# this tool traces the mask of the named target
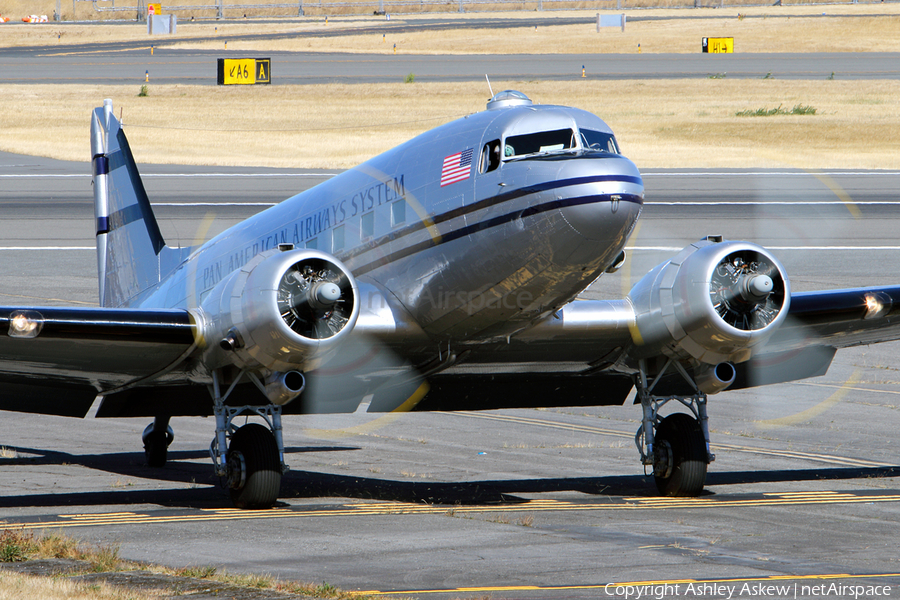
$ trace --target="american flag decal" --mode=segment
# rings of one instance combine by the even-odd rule
[[[442,187],[454,183],[468,179],[470,175],[472,161],[473,149],[469,148],[461,152],[446,157],[443,162],[440,185]]]

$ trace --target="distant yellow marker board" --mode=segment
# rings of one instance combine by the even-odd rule
[[[161,3],[147,3],[148,15],[162,15],[161,8]]]
[[[729,37],[727,38],[702,38],[702,53],[734,53],[734,38]]]
[[[226,59],[218,58],[217,85],[234,85],[269,84],[271,80],[271,58],[258,58]]]

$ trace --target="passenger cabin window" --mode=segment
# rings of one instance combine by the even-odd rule
[[[344,249],[345,245],[345,226],[342,224],[333,229],[333,235],[332,252],[338,252]]]
[[[365,213],[361,216],[361,222],[360,226],[361,230],[361,236],[364,240],[374,236],[374,211],[369,211],[371,212]]]
[[[575,148],[576,144],[573,130],[568,129],[556,130],[507,137],[505,142],[504,153],[505,158],[518,157]]]
[[[616,154],[620,154],[614,135],[610,133],[606,133],[584,129],[580,129],[582,144],[585,149],[597,150]]]
[[[396,227],[405,223],[406,219],[406,203],[405,199],[401,199],[392,203],[391,208],[391,216],[392,226]]]
[[[500,150],[500,140],[498,139],[487,143],[483,147],[479,163],[479,173],[484,173],[492,171],[499,167],[501,161]]]

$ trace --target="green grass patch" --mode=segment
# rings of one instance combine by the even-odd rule
[[[31,534],[25,534],[24,532],[13,530],[3,530],[0,534],[0,562],[22,562],[28,559],[30,555],[36,551],[36,544]]]
[[[814,107],[797,104],[791,110],[784,109],[782,104],[775,108],[761,108],[753,110],[736,111],[735,115],[741,117],[765,117],[781,115],[815,115],[818,110]]]

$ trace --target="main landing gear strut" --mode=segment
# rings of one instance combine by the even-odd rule
[[[253,373],[243,372],[238,376],[223,395],[220,389],[219,374],[214,371],[212,390],[216,423],[216,435],[210,446],[210,455],[214,464],[215,473],[224,480],[234,504],[237,508],[254,509],[270,508],[276,501],[280,490],[282,474],[288,470],[284,460],[284,449],[281,419],[282,407],[274,404],[233,407],[225,405],[225,401],[245,374],[265,395],[265,387]],[[265,421],[267,426],[257,423],[248,423],[239,428],[233,424],[235,417],[257,415]]]
[[[265,395],[265,387],[254,373],[242,372],[222,395],[220,387],[219,372],[213,372],[213,383],[210,391],[213,397],[213,410],[216,421],[216,434],[210,446],[210,455],[213,461],[215,474],[222,478],[236,507],[250,509],[270,508],[277,500],[282,476],[288,469],[284,461],[284,450],[281,419],[282,407],[274,404],[260,405],[228,406],[225,401],[245,374]],[[159,416],[142,432],[147,464],[152,467],[164,467],[167,460],[167,449],[175,437],[167,416]],[[248,423],[238,428],[233,424],[236,417],[257,415],[264,420],[267,426],[257,423]]]
[[[652,469],[657,488],[662,495],[690,497],[699,495],[705,483],[708,464],[716,458],[710,451],[707,410],[707,395],[699,391],[697,385],[682,365],[670,358],[656,377],[648,383],[645,362],[642,358],[636,387],[643,413],[642,424],[636,433],[635,440],[643,465]],[[656,396],[653,391],[660,379],[671,370],[677,372],[689,383],[696,393],[690,396]],[[673,400],[681,403],[691,411],[691,415],[684,413],[673,413],[661,419],[659,411],[664,405]]]

